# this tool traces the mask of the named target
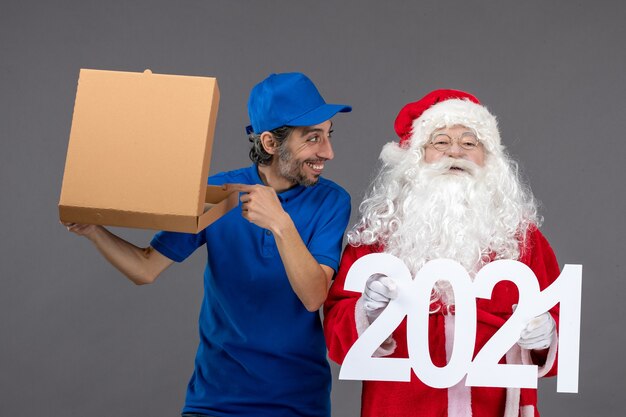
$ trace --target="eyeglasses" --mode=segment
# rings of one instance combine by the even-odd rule
[[[431,138],[429,142],[435,149],[439,151],[444,152],[450,149],[452,145],[455,140],[447,134],[443,133],[435,133]],[[456,140],[456,141],[462,149],[470,151],[475,149],[481,144],[475,134],[471,132],[463,132]]]

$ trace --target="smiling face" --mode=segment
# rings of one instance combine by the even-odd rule
[[[296,127],[290,135],[281,145],[278,153],[275,157],[275,161],[279,175],[284,179],[293,185],[300,184],[298,185],[310,186],[316,184],[325,166],[326,161],[333,159],[334,155],[331,143],[332,126],[332,122],[329,120],[317,125],[304,127]]]
[[[479,141],[477,146],[471,146],[470,144],[475,136],[474,132],[470,129],[462,125],[455,125],[453,126],[435,130],[432,134],[424,149],[424,161],[427,163],[434,163],[445,157],[470,161],[481,167],[485,165],[485,152],[484,147]],[[450,146],[445,150],[437,150],[436,145],[450,141]],[[450,169],[460,169],[454,167]]]

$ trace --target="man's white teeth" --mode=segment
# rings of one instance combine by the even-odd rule
[[[308,165],[315,170],[321,170],[325,167],[324,166],[323,164],[318,164],[308,163],[307,161],[307,165]]]

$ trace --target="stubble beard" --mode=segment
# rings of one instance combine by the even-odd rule
[[[284,148],[280,148],[279,155],[278,166],[280,175],[291,183],[307,187],[315,185],[319,180],[319,175],[312,178],[307,177],[303,170],[303,167],[306,161],[300,161],[294,160],[292,153],[288,150]]]

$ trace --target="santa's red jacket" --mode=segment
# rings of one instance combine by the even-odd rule
[[[483,387],[466,387],[463,382],[447,389],[432,388],[422,383],[413,372],[409,382],[363,381],[361,416],[366,417],[399,417],[408,416],[431,417],[459,417],[539,416],[536,406],[537,396],[535,389],[514,389]],[[344,290],[344,283],[349,269],[356,260],[365,255],[382,251],[380,247],[374,246],[353,247],[348,245],[344,251],[339,270],[324,307],[324,328],[330,358],[341,365],[350,347],[368,326],[360,300],[361,294]],[[518,297],[517,287],[509,281],[497,283],[490,300],[482,299],[477,300],[478,320],[474,356],[512,314],[512,305],[517,303]],[[541,291],[549,285],[560,275],[556,258],[548,242],[537,228],[532,228],[528,233],[525,247],[519,260],[530,267],[537,277]],[[454,315],[441,312],[429,314],[429,342],[431,358],[436,366],[446,365],[446,334],[453,334]],[[540,366],[539,376],[550,376],[556,373],[556,342],[549,350],[541,353],[525,351],[515,345],[500,363],[534,363]],[[377,352],[390,357],[407,357],[406,318],[393,333],[391,343],[381,347]],[[550,311],[558,325],[558,304]],[[448,350],[451,344],[448,339]]]

